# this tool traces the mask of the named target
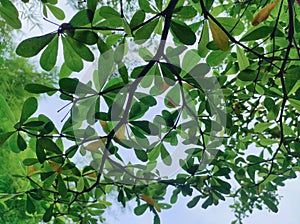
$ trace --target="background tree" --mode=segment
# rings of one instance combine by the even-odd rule
[[[166,190],[172,190],[171,204],[176,203],[179,194],[193,197],[187,205],[190,209],[200,202],[203,208],[217,204],[228,196],[235,199],[234,207],[238,223],[249,212],[267,206],[272,212],[277,212],[278,199],[277,190],[288,179],[295,178],[299,167],[299,119],[300,103],[299,60],[300,56],[298,3],[291,0],[283,1],[246,1],[238,2],[228,1],[192,0],[118,1],[117,7],[102,4],[95,0],[87,0],[69,22],[62,23],[57,31],[22,41],[16,49],[17,54],[24,57],[32,57],[41,52],[40,65],[45,70],[50,71],[56,64],[59,42],[62,41],[64,61],[61,71],[64,75],[56,85],[29,84],[24,88],[31,93],[58,93],[61,99],[69,102],[71,109],[61,129],[57,130],[55,123],[45,116],[31,117],[37,108],[37,100],[32,97],[25,100],[19,121],[14,126],[16,130],[0,135],[0,144],[9,138],[15,138],[20,151],[26,150],[23,134],[29,136],[36,154],[22,162],[32,171],[23,177],[33,187],[24,193],[29,201],[42,200],[44,204],[43,220],[47,222],[53,218],[58,223],[65,219],[83,223],[96,223],[110,203],[106,198],[106,193],[112,189],[118,190],[118,201],[125,206],[127,202],[135,199],[138,206],[134,209],[135,215],[142,215],[148,207],[154,214],[154,223],[160,223],[158,212],[171,207],[166,198]],[[98,68],[93,75],[92,82],[85,82],[65,76],[73,72],[81,72],[84,66],[83,61],[94,62],[96,50],[100,53]],[[182,170],[175,178],[162,177],[156,169],[160,158],[167,167],[179,161]],[[143,64],[129,64],[126,58],[128,48],[132,47],[132,41],[140,46],[139,57],[144,60]],[[181,141],[186,147],[185,158],[172,162],[171,151]],[[81,168],[72,157],[79,153],[83,156],[88,153],[92,162]],[[53,6],[57,1],[41,1],[58,19],[62,19],[61,9]],[[158,98],[164,98],[162,110],[148,118],[146,113],[157,106],[161,107]],[[133,155],[140,163],[124,162],[124,151]],[[153,49],[142,46],[149,39],[155,42],[155,37],[161,41]],[[175,47],[165,45],[169,35],[174,41]],[[212,69],[212,75],[208,75],[209,67],[199,62],[202,57]],[[28,206],[28,213],[39,213],[34,206]],[[131,6],[134,11],[127,13],[124,9]],[[141,92],[140,88],[145,89],[150,88],[149,92]],[[256,155],[251,148],[259,149]],[[222,108],[222,93],[225,103]]]
[[[13,126],[20,114],[20,109],[25,99],[31,95],[31,94],[24,90],[25,85],[33,82],[46,83],[53,83],[54,77],[52,74],[38,71],[34,66],[29,63],[27,59],[17,57],[14,51],[16,46],[15,43],[11,42],[11,36],[15,35],[10,27],[6,25],[3,21],[0,21],[1,36],[0,51],[1,58],[0,67],[0,87],[1,91],[0,100],[0,123],[1,121],[0,134],[4,133],[13,129]],[[26,207],[27,199],[19,192],[25,192],[29,187],[27,182],[19,178],[16,178],[15,175],[23,175],[27,172],[21,164],[23,160],[33,154],[33,152],[28,151],[21,153],[15,145],[12,139],[11,142],[3,145],[0,147],[1,153],[0,158],[1,162],[0,167],[0,195],[1,193],[0,217],[2,223],[35,223],[42,219],[41,217],[37,218],[31,217],[26,214]],[[40,204],[35,202],[38,210],[42,212]]]

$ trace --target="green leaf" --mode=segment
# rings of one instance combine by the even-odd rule
[[[24,151],[27,147],[27,144],[23,137],[19,134],[18,133],[17,140],[17,144],[20,151]]]
[[[131,20],[129,26],[130,24],[130,28],[133,28],[143,23],[145,19],[145,15],[146,16],[144,11],[140,10],[137,10],[134,14]]]
[[[33,204],[32,200],[29,195],[27,195],[26,204],[26,211],[30,214],[32,214],[36,211],[34,203]]]
[[[141,44],[148,40],[153,32],[159,20],[160,19],[156,19],[144,25],[135,32],[134,39],[138,44]]]
[[[37,98],[31,97],[29,98],[24,102],[21,114],[20,122],[23,123],[25,121],[32,115],[36,112],[38,105],[38,103],[36,99]]]
[[[98,0],[87,0],[87,5],[88,9],[92,11],[93,12],[95,12],[98,2]]]
[[[17,29],[21,28],[21,23],[18,17],[19,15],[18,11],[14,5],[13,5],[11,1],[7,0],[2,0],[0,3],[1,3],[0,10],[0,14],[1,16],[7,23],[8,24],[14,28]]]
[[[206,209],[207,207],[213,204],[213,197],[211,196],[209,196],[204,202],[202,205],[202,208]]]
[[[55,6],[50,4],[46,4],[46,5],[54,16],[59,20],[64,20],[65,18],[65,14],[63,10]]]
[[[187,206],[188,208],[192,208],[196,206],[199,201],[201,197],[200,195],[199,195],[195,197],[190,201],[188,202]]]
[[[15,133],[15,131],[10,132],[2,133],[0,135],[0,147],[3,143],[4,145],[4,143],[9,137]]]
[[[84,26],[88,24],[91,24],[93,20],[94,15],[93,11],[92,11],[88,9],[85,9],[78,12],[78,13],[73,16],[69,23],[74,27],[79,27]]]
[[[240,40],[241,41],[251,41],[260,39],[268,36],[272,32],[274,28],[271,26],[262,25],[258,25],[258,26],[253,27],[246,32]]]
[[[68,191],[64,181],[61,175],[59,175],[57,176],[58,182],[58,191],[60,195],[64,198],[67,196]]]
[[[47,47],[43,52],[40,59],[40,64],[43,69],[47,71],[50,71],[55,65],[57,60],[58,48],[58,36],[54,36],[56,37],[51,41]]]
[[[218,51],[214,51],[210,53],[207,57],[206,61],[209,66],[217,66],[221,64],[225,59],[227,56],[229,52],[230,51],[226,51],[216,50]]]
[[[254,132],[261,133],[271,126],[273,124],[269,122],[263,122],[261,123],[257,123],[254,127]]]
[[[110,19],[114,17],[121,18],[121,16],[116,10],[109,6],[102,6],[100,9],[99,13],[100,15],[101,16],[106,19]]]
[[[236,46],[237,50],[237,55],[238,63],[240,71],[242,71],[246,69],[250,64],[249,61],[244,52],[239,46]]]
[[[242,71],[238,74],[238,78],[243,81],[254,81],[257,77],[257,71],[249,70],[250,69],[246,69]]]
[[[193,8],[195,7],[189,6],[181,6],[177,8],[174,11],[174,15],[175,15],[180,18],[189,19],[191,19],[197,16],[197,11]]]
[[[160,152],[161,158],[162,160],[165,165],[170,166],[172,163],[172,159],[169,153],[163,144],[160,144],[160,148],[161,154]]]
[[[52,203],[49,208],[47,208],[43,216],[43,221],[45,222],[49,222],[51,219],[53,215],[53,209],[54,205]]]
[[[141,215],[145,212],[148,207],[148,205],[147,204],[144,204],[140,205],[135,208],[134,207],[134,211],[135,215],[140,216]]]
[[[36,158],[27,158],[23,160],[23,164],[26,166],[30,166],[35,164],[39,162]]]
[[[90,49],[80,42],[72,38],[67,38],[65,39],[69,42],[69,46],[71,46],[77,54],[78,55],[83,59],[90,62],[94,61],[94,55],[91,51]]]
[[[46,153],[45,153],[43,145],[40,143],[41,139],[38,139],[36,143],[36,153],[38,161],[42,164],[46,159]]]
[[[77,183],[77,190],[78,192],[82,192],[84,189],[84,179],[81,177],[80,177]]]
[[[171,23],[171,27],[170,25],[171,31],[178,40],[182,43],[188,45],[192,45],[194,44],[196,40],[196,36],[194,32],[193,32],[191,28],[184,23],[182,23],[176,22],[172,20]]]
[[[56,35],[56,33],[50,33],[42,36],[34,37],[25,40],[21,42],[18,46],[16,50],[16,52],[19,56],[28,57],[32,57],[36,55],[47,45],[51,42]]]
[[[299,112],[300,112],[300,100],[298,100],[290,98],[289,100],[288,100],[291,105]]]
[[[142,0],[138,0],[139,5],[142,10],[147,13],[154,13],[152,12],[156,13],[155,12],[150,6],[150,2],[148,1]]]
[[[42,138],[38,140],[39,144],[39,146],[46,150],[47,151],[52,152],[56,154],[60,154],[62,153],[61,149],[57,146],[58,145],[51,140],[52,139],[46,138]]]
[[[74,39],[82,43],[89,45],[93,45],[97,43],[99,37],[98,36],[95,32],[91,31],[78,31],[74,33],[73,39]]]
[[[63,78],[59,80],[59,85],[60,89],[61,89],[66,92],[69,93],[75,94],[73,93],[75,93],[79,82],[78,79],[74,78]]]
[[[146,152],[144,150],[140,150],[136,149],[134,150],[137,157],[137,158],[143,162],[146,162],[148,160],[148,156]]]
[[[209,42],[209,31],[207,22],[205,19],[203,27],[201,34],[200,40],[198,44],[198,53],[200,57],[204,58],[207,54],[209,50],[208,50],[206,46]]]
[[[264,198],[264,202],[272,212],[277,213],[278,212],[278,208],[272,200],[268,198]]]
[[[52,87],[44,86],[46,85],[36,84],[27,84],[24,89],[29,92],[31,93],[35,93],[37,94],[49,92],[57,91],[57,89]]]
[[[244,33],[245,28],[242,22],[239,18],[225,17],[220,17],[216,18],[219,22],[231,35],[236,36],[240,35],[243,31]]]
[[[138,127],[148,134],[151,135],[158,135],[159,132],[158,127],[157,127],[153,124],[148,121],[131,121],[130,124],[131,124]]]
[[[83,63],[81,58],[75,51],[72,46],[67,40],[67,38],[62,38],[64,54],[64,57],[66,65],[73,71],[78,72],[82,70],[83,68]]]

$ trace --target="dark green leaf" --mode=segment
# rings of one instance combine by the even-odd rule
[[[148,40],[153,32],[159,20],[160,19],[156,19],[144,25],[135,32],[134,39],[138,44],[141,44]]]
[[[141,215],[145,212],[148,207],[148,205],[147,204],[144,204],[140,205],[135,208],[134,207],[134,211],[135,215],[140,216]]]
[[[110,19],[114,17],[116,17],[121,18],[120,14],[114,9],[112,7],[108,6],[102,6],[100,9],[99,13],[103,18]]]
[[[67,38],[65,39],[69,42],[69,46],[73,46],[72,47],[77,54],[83,59],[90,62],[94,61],[94,55],[91,51],[90,49],[80,42],[72,38]]]
[[[17,48],[16,51],[17,54],[24,57],[32,57],[36,55],[47,45],[51,42],[56,35],[55,33],[50,33],[45,35],[31,38],[25,40],[20,43]]]
[[[211,196],[209,196],[204,202],[202,205],[202,208],[206,209],[207,207],[213,204],[213,197]]]
[[[141,150],[135,149],[135,153],[138,159],[142,161],[142,162],[146,162],[148,159],[148,157],[147,153],[143,150]]]
[[[93,12],[95,12],[98,2],[98,0],[87,0],[87,3],[88,9],[92,11]]]
[[[64,78],[59,80],[59,85],[62,90],[68,93],[73,93],[71,94],[75,93],[79,82],[78,79],[72,78]]]
[[[171,23],[171,30],[175,37],[182,43],[188,45],[192,45],[194,44],[196,40],[196,36],[195,34],[190,27],[183,23],[176,22],[172,20]]]
[[[14,28],[17,29],[21,28],[22,25],[18,17],[19,16],[18,11],[15,7],[10,1],[6,0],[2,0],[1,3],[2,6],[0,6],[0,14],[1,16],[7,23],[8,24]]]
[[[168,166],[170,166],[172,164],[172,160],[171,156],[163,144],[160,144],[161,158],[164,164]]]
[[[17,140],[17,144],[20,151],[24,151],[27,147],[27,144],[23,137],[19,134],[18,133]]]
[[[49,222],[51,219],[53,215],[53,209],[54,205],[52,203],[49,208],[47,208],[43,216],[43,221],[45,222]]]
[[[260,39],[268,36],[272,32],[274,28],[271,26],[261,25],[257,25],[259,26],[256,26],[247,31],[240,40],[241,41],[251,41]]]
[[[29,195],[27,195],[26,206],[26,211],[30,214],[32,214],[36,211],[34,203],[33,204],[32,200]]]
[[[46,85],[36,84],[27,84],[24,89],[29,92],[31,93],[35,93],[37,94],[49,92],[57,91],[57,89],[52,87],[44,86]]]
[[[268,198],[264,198],[264,201],[265,203],[272,212],[277,213],[278,212],[278,208],[272,200]]]
[[[95,32],[91,31],[78,31],[74,33],[73,39],[74,39],[80,42],[88,45],[92,45],[96,44],[98,40],[98,36]]]
[[[39,162],[36,158],[27,158],[23,160],[23,164],[26,166],[30,166],[35,164]]]
[[[143,23],[145,19],[145,12],[141,10],[137,10],[133,16],[130,22],[130,28],[133,28]]]
[[[55,66],[57,58],[58,50],[58,36],[54,36],[56,37],[51,41],[47,47],[43,52],[40,59],[40,64],[43,69],[47,71],[49,71]]]
[[[38,105],[38,103],[36,99],[37,98],[31,97],[29,98],[24,102],[21,114],[20,122],[23,123],[25,121],[32,115],[36,112]]]
[[[94,15],[93,11],[92,11],[88,9],[85,9],[78,12],[78,13],[74,15],[72,19],[71,19],[69,23],[74,27],[79,27],[84,26],[91,23],[93,19]]]
[[[0,135],[0,147],[3,143],[4,145],[4,143],[9,137],[15,133],[13,130],[12,132],[2,133]]]
[[[188,202],[187,206],[188,208],[192,208],[196,206],[199,201],[201,197],[200,195],[199,195],[195,197],[190,201]]]
[[[63,198],[67,196],[67,193],[68,191],[64,181],[61,175],[58,175],[58,191],[59,193]]]
[[[62,38],[64,54],[64,57],[66,65],[73,71],[78,72],[82,70],[83,68],[83,63],[81,58],[76,52],[73,48],[71,44],[67,40],[67,38]]]

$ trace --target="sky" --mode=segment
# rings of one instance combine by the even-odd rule
[[[180,197],[175,205],[170,210],[163,210],[160,214],[162,224],[180,224],[184,223],[195,224],[230,224],[234,219],[233,213],[229,206],[231,202],[222,202],[217,206],[213,206],[206,209],[201,208],[201,203],[189,210],[186,205],[191,198],[186,198]],[[300,197],[300,179],[286,181],[286,186],[279,189],[279,194],[283,196],[279,206],[279,212],[275,214],[265,209],[263,211],[255,210],[254,213],[244,220],[244,224],[266,224],[264,223],[280,224],[284,223],[291,224],[298,224],[300,219],[299,205]],[[148,211],[142,216],[135,216],[133,210],[135,202],[129,204],[127,208],[123,209],[120,204],[115,201],[112,207],[107,210],[104,215],[107,219],[106,223],[121,224],[127,223],[134,224],[153,224],[153,214]],[[52,118],[58,121],[64,116],[64,111],[59,114],[57,112],[64,104],[54,96],[50,97],[47,96],[40,99],[39,109],[38,113],[43,113]],[[31,30],[27,28],[23,29],[24,35],[20,37],[22,39],[42,34],[46,32],[55,30],[57,27],[42,20],[41,23],[44,30],[42,31],[38,29]],[[68,11],[66,16],[70,18],[72,13]],[[32,60],[36,62],[38,57]]]

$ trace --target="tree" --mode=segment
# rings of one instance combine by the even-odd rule
[[[113,189],[118,191],[118,200],[124,207],[130,200],[136,200],[135,215],[141,215],[148,209],[154,213],[154,223],[160,223],[159,212],[177,202],[178,195],[192,197],[187,205],[190,209],[200,202],[205,210],[208,206],[216,205],[227,197],[233,198],[236,217],[235,223],[240,222],[247,213],[265,207],[276,213],[279,197],[276,190],[288,179],[295,178],[299,167],[299,140],[300,124],[298,118],[300,107],[299,59],[300,55],[298,1],[226,1],[198,0],[112,1],[118,4],[111,7],[109,2],[101,3],[95,0],[87,0],[69,22],[62,23],[57,31],[24,40],[17,46],[16,53],[24,57],[33,57],[41,52],[40,65],[46,71],[53,69],[57,59],[59,44],[61,40],[64,59],[58,85],[29,84],[24,88],[31,93],[58,94],[61,99],[66,101],[70,109],[59,130],[56,123],[44,115],[32,117],[39,105],[35,97],[28,98],[24,103],[19,121],[15,125],[15,131],[5,133],[0,136],[0,144],[17,135],[17,145],[21,151],[25,150],[24,137],[29,138],[36,153],[33,157],[24,159],[23,164],[31,171],[23,177],[32,185],[25,193],[29,201],[42,200],[44,207],[43,220],[47,222],[53,219],[57,224],[67,220],[83,223],[96,223],[98,218],[103,222],[102,214],[111,203],[106,200],[106,193]],[[69,76],[72,72],[82,72],[85,65],[82,61],[97,62],[97,69],[90,75],[79,74],[80,80]],[[44,0],[43,3],[59,20],[62,10],[54,6],[57,1]],[[76,154],[86,158],[87,163],[82,166],[72,157]],[[37,213],[34,206],[29,206],[28,213]],[[171,198],[166,198],[166,191],[173,191]],[[125,7],[134,10],[128,12]],[[206,63],[199,63],[202,58]]]
[[[53,83],[53,78],[52,73],[38,72],[36,68],[28,62],[28,60],[23,58],[17,57],[14,51],[16,46],[11,40],[11,35],[14,35],[10,27],[9,27],[2,21],[0,21],[1,38],[0,51],[1,58],[0,65],[0,87],[1,91],[0,100],[0,119],[1,125],[0,130],[0,134],[10,131],[20,115],[19,108],[21,108],[23,103],[26,98],[32,95],[24,90],[25,85],[36,81],[40,83]],[[26,191],[28,187],[28,182],[19,178],[15,178],[14,175],[24,175],[25,171],[24,167],[20,166],[23,160],[33,154],[31,150],[16,153],[17,147],[14,147],[14,139],[11,139],[9,144],[4,144],[0,147],[1,153],[0,158],[1,162],[0,167],[0,196],[1,194],[0,216],[1,223],[37,223],[40,218],[35,219],[27,215],[26,214],[26,195],[20,194],[20,192]],[[39,203],[35,203],[39,212],[43,211]]]

